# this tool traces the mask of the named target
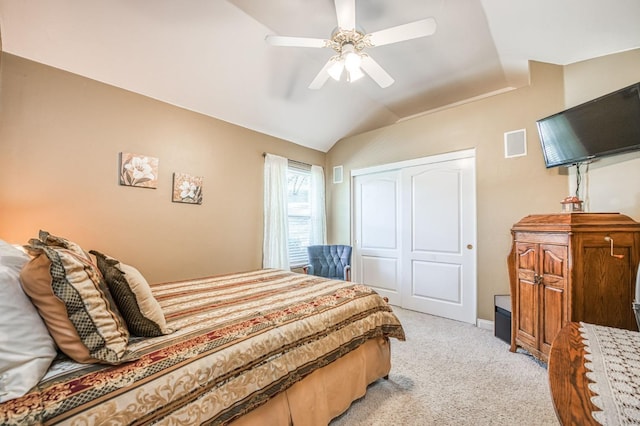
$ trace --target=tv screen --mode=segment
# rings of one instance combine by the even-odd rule
[[[546,165],[547,168],[564,165],[572,165],[599,157],[640,149],[640,83],[635,84],[537,121],[537,125]]]

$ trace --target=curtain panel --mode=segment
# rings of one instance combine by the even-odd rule
[[[323,168],[312,164],[311,169],[310,196],[311,217],[310,236],[310,245],[323,245],[327,243],[326,234],[326,223],[325,200],[325,184]]]
[[[287,206],[288,202],[287,183],[287,174],[288,162],[286,158],[266,153],[264,169],[264,229],[263,252],[263,267],[289,270],[288,237],[288,223]]]

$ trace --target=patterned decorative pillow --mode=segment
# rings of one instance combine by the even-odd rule
[[[167,325],[162,309],[154,297],[146,280],[136,268],[126,265],[95,250],[91,250],[90,253],[96,256],[98,267],[102,273],[112,295],[132,334],[144,337],[154,337],[174,332]]]
[[[48,232],[40,229],[39,234],[39,240],[48,246],[58,247],[67,249],[89,260],[91,260],[90,256],[77,244],[64,238],[52,235]]]
[[[25,265],[20,274],[23,288],[36,307],[60,350],[76,361],[84,363],[100,363],[117,364],[134,358],[127,350],[129,335],[126,325],[115,305],[98,269],[91,260],[84,257],[83,250],[78,251],[77,247],[69,248],[54,245],[48,246],[45,242],[33,239],[25,247],[34,258]]]

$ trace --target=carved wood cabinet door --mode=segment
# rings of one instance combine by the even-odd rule
[[[539,310],[540,328],[538,346],[542,353],[548,356],[553,340],[567,321],[567,299],[566,295],[568,268],[568,247],[563,245],[540,244],[540,274],[540,295]]]
[[[515,327],[517,340],[532,346],[537,347],[539,321],[538,316],[537,271],[538,267],[538,244],[522,242],[517,242],[515,250],[515,258],[517,278],[517,289],[515,297],[517,298],[516,309],[512,314],[515,315]]]
[[[568,250],[566,245],[545,244],[529,242],[516,242],[515,257],[517,276],[517,285],[516,340],[536,355],[543,354],[543,358],[549,355],[551,343],[566,321],[566,303],[565,294],[568,268],[567,263],[567,256]]]

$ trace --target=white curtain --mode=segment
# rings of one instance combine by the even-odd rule
[[[310,245],[322,245],[326,244],[326,224],[325,201],[325,186],[323,168],[319,166],[311,165],[310,195],[311,219],[310,234]]]
[[[287,176],[288,162],[286,158],[266,153],[264,171],[264,230],[263,253],[263,267],[289,270],[288,237],[288,223],[287,206],[288,202],[287,187]]]

